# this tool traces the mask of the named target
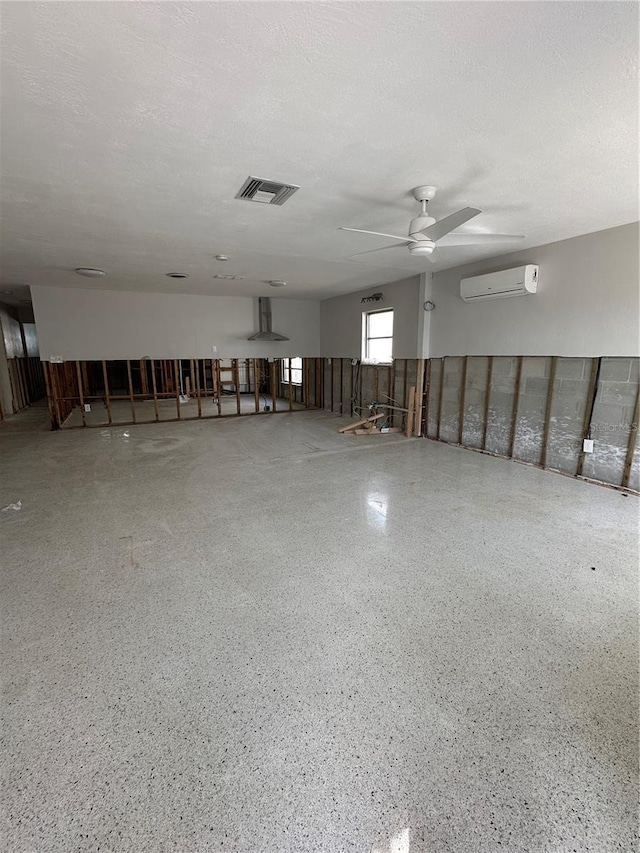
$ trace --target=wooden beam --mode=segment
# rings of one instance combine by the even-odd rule
[[[152,358],[150,362],[151,368],[152,388],[154,405],[155,421],[158,422],[159,420],[158,402],[157,391],[157,386],[155,368],[155,364]]]
[[[379,413],[371,416],[360,420],[356,422],[343,427],[339,428],[338,432],[343,433],[347,432],[368,423],[373,422],[381,418],[385,417],[385,413]]]
[[[175,394],[177,412],[177,416],[178,420],[181,420],[180,399],[180,379],[181,365],[179,366],[177,359],[174,359],[174,372]]]
[[[583,423],[582,440],[588,438],[590,433],[590,422],[592,413],[592,409],[597,391],[596,385],[601,359],[598,357],[593,357],[591,365],[591,370],[588,388]],[[577,469],[576,476],[581,477],[583,473],[584,464],[586,455],[581,447]]]
[[[200,372],[200,361],[198,358],[195,362],[195,384],[197,403],[198,414],[198,418],[202,417],[201,391]],[[203,374],[203,379],[205,378]]]
[[[253,370],[254,392],[254,405],[255,413],[260,413],[260,381],[258,373],[258,359],[254,358],[252,361],[253,363]]]
[[[333,414],[334,408],[334,359],[329,357],[330,377],[330,409]]]
[[[340,405],[339,403],[340,409],[340,415],[344,414],[343,413],[343,383],[344,385],[343,378],[343,360],[344,359],[340,358]]]
[[[136,422],[136,417],[135,404],[134,400],[132,378],[131,365],[130,360],[127,359],[126,364],[127,364],[128,386],[132,415],[132,420],[135,425]]]
[[[49,363],[45,361],[42,364],[43,373],[49,411],[51,428],[53,430],[58,428],[56,420],[54,407],[53,392],[49,374]]]
[[[86,415],[84,407],[84,396],[80,362],[76,360],[76,370],[78,389],[81,412],[82,419],[82,423],[86,428]]]
[[[276,399],[277,401],[276,380],[276,361],[269,361],[270,382],[270,386],[272,402],[271,411],[274,414],[277,410],[277,406]]]
[[[409,388],[409,394],[408,409],[406,417],[405,435],[408,439],[412,435],[415,404],[415,396],[416,390],[414,385]]]
[[[555,380],[558,356],[551,356],[551,362],[550,373],[548,385],[542,441],[540,460],[540,466],[544,469],[546,466],[548,441],[550,430],[551,415],[553,402]]]
[[[458,444],[463,445],[464,414],[466,390],[467,366],[468,357],[466,356],[462,356],[461,369],[461,373],[458,405],[459,409],[458,414]]]
[[[442,356],[440,360],[441,361],[439,381],[438,406],[437,411],[436,439],[440,440],[443,394],[445,371],[445,363],[446,357]]]
[[[630,480],[636,447],[638,431],[638,425],[640,418],[640,382],[639,380],[632,422],[630,428],[629,439],[624,466],[622,484],[623,488],[628,488]]]
[[[422,436],[422,416],[423,406],[424,384],[425,359],[420,357],[417,361],[417,379],[416,386],[415,409],[415,427],[414,432],[416,436]]]
[[[104,385],[105,397],[105,405],[107,410],[108,424],[111,425],[112,423],[112,417],[109,394],[109,390],[108,373],[106,364],[106,360],[102,360],[102,368]]]
[[[487,366],[487,377],[486,381],[484,403],[483,420],[482,443],[482,450],[486,449],[486,444],[490,404],[490,399],[492,382],[493,364],[494,356],[489,356]]]
[[[519,402],[523,362],[523,356],[518,356],[517,363],[517,368],[514,389],[514,393],[511,418],[509,446],[509,458],[513,458],[515,444],[517,425],[517,421]]]

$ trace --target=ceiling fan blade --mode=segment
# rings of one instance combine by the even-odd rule
[[[481,213],[482,211],[478,209],[467,207],[438,221],[434,224],[422,230],[420,233],[424,234],[430,239],[436,241],[455,229]]]
[[[406,243],[416,242],[407,236],[402,236],[394,235],[386,233],[378,232],[374,232],[366,230],[345,227],[341,227],[337,230],[343,230],[353,232],[368,234],[378,236],[383,236],[402,241]]]
[[[514,243],[519,242],[525,239],[524,235],[486,234],[447,234],[437,242],[442,247],[452,246],[475,245],[498,243]]]
[[[392,249],[400,249],[405,248],[401,245],[397,243],[391,245],[385,246],[370,250],[353,254],[348,257],[355,257],[385,250]],[[408,241],[405,245],[409,245]]]

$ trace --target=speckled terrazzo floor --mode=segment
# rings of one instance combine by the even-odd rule
[[[336,435],[337,418],[315,412],[264,418],[53,433],[0,431],[0,506],[22,500],[23,510],[0,512],[3,652],[2,796],[4,850],[61,853],[76,851],[234,851],[238,853],[494,853],[500,851],[605,853],[635,850],[638,676],[637,500],[614,491],[439,444],[396,436],[359,438]]]

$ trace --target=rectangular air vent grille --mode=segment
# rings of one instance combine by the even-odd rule
[[[251,176],[246,180],[235,198],[262,203],[281,205],[285,203],[300,187],[295,185],[281,183],[269,180],[261,179]]]

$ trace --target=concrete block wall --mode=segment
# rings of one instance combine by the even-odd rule
[[[638,443],[638,402],[639,359],[626,357],[601,358],[592,418],[588,418],[597,359],[588,358],[553,358],[549,356],[465,357],[452,357],[430,360],[425,434],[430,437],[497,454],[562,472],[640,491],[640,450],[635,450]],[[588,429],[595,445],[593,454],[583,454],[582,449]],[[460,442],[461,404],[462,410],[462,437]],[[628,459],[633,462],[627,472]],[[630,444],[635,449],[631,457]]]

